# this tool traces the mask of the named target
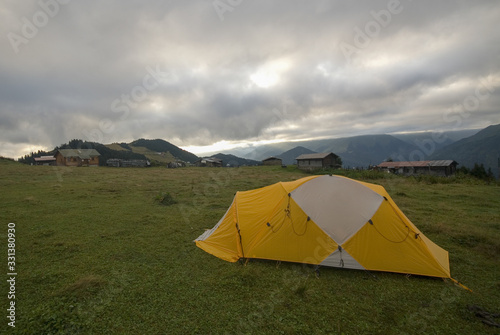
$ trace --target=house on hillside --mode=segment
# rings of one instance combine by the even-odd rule
[[[209,157],[205,158],[201,158],[196,161],[195,161],[194,165],[198,167],[222,167],[223,163],[222,160],[214,157]]]
[[[377,169],[381,171],[385,171],[397,174],[409,176],[412,175],[418,175],[422,174],[440,176],[448,176],[452,175],[456,173],[457,162],[453,160],[435,160],[433,161],[412,161],[390,162],[384,162],[376,166]]]
[[[55,156],[56,161],[56,165],[61,166],[99,166],[99,157],[100,155],[98,151],[94,149],[59,149]]]
[[[342,164],[341,158],[337,155],[331,152],[329,153],[323,153],[303,154],[297,157],[297,165],[299,169],[310,170],[325,168],[341,168]]]
[[[282,160],[281,158],[273,157],[268,157],[262,161],[263,165],[277,165],[281,166],[282,164]]]
[[[40,157],[36,157],[34,158],[36,166],[37,165],[48,165],[55,166],[56,164],[56,158],[53,156],[42,156]]]

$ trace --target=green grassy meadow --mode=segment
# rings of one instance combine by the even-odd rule
[[[271,261],[249,261],[246,265],[225,262],[197,248],[193,242],[204,230],[213,227],[229,207],[236,191],[252,189],[277,182],[297,179],[307,175],[292,167],[192,168],[73,168],[23,165],[0,159],[0,214],[4,277],[7,278],[7,223],[16,223],[16,325],[14,329],[7,325],[8,287],[4,279],[1,286],[2,332],[20,334],[422,334],[498,334],[500,329],[486,325],[466,307],[472,304],[492,313],[500,313],[500,186],[469,179],[416,179],[369,173],[352,174],[360,179],[383,185],[410,220],[431,239],[449,252],[452,276],[473,290],[472,294],[447,280],[399,274],[330,268],[321,268],[317,278],[312,267]],[[167,192],[176,203],[166,206],[159,201]]]

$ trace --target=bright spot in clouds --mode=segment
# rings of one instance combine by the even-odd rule
[[[251,81],[261,88],[268,88],[273,86],[277,84],[280,80],[280,76],[282,76],[290,66],[290,62],[287,60],[276,60],[278,61],[273,61],[261,67],[254,73],[250,77]]]
[[[253,82],[258,86],[263,88],[267,88],[273,86],[278,82],[279,78],[277,74],[273,72],[269,71],[261,70],[254,74],[250,77]]]

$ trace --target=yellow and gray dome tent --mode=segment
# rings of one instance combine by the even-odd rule
[[[431,241],[403,214],[382,186],[358,181],[340,176],[323,175],[306,177],[295,181],[278,183],[265,187],[249,191],[237,192],[229,209],[216,225],[195,240],[196,245],[207,252],[226,261],[235,262],[242,258],[255,258],[312,264],[325,266],[393,272],[447,278],[451,279],[448,252]]]

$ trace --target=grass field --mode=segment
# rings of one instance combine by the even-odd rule
[[[0,217],[5,279],[7,275],[7,224],[12,221],[16,226],[16,329],[7,326],[8,286],[4,279],[1,288],[2,330],[22,334],[422,334],[498,334],[500,329],[485,325],[467,306],[474,305],[492,313],[500,313],[500,186],[467,179],[422,179],[393,177],[379,174],[361,173],[356,176],[369,182],[383,185],[406,215],[431,239],[449,252],[452,276],[472,289],[472,293],[446,280],[389,273],[372,273],[356,270],[321,268],[318,279],[312,267],[268,261],[251,261],[246,265],[225,262],[198,249],[192,241],[206,229],[213,227],[229,206],[235,192],[304,177],[303,173],[292,168],[271,167],[215,168],[71,168],[22,165],[0,159]],[[168,193],[176,203],[165,206],[160,201]]]

